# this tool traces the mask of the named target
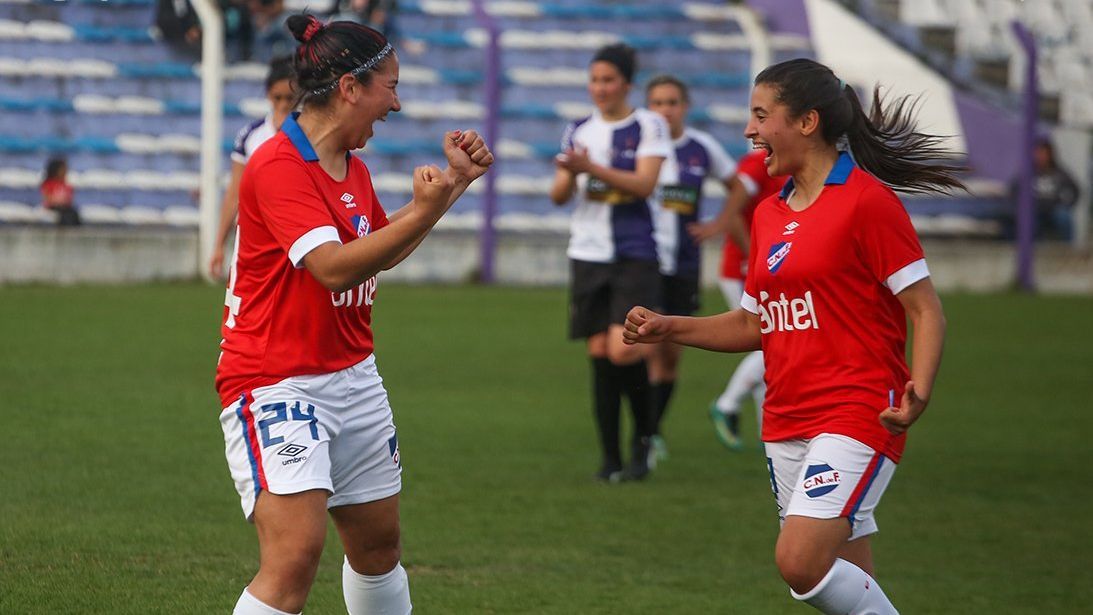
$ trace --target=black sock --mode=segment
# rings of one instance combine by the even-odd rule
[[[622,390],[629,399],[634,420],[635,440],[651,436],[653,427],[652,420],[652,399],[649,382],[646,361],[642,360],[631,365],[617,366],[620,376]]]
[[[621,453],[619,444],[621,391],[618,370],[607,358],[598,358],[592,357],[594,414],[596,421],[605,464],[615,468],[621,468]]]
[[[653,417],[652,422],[652,433],[660,435],[660,426],[666,414],[668,405],[674,390],[675,380],[654,383],[650,383],[653,404],[652,413]]]

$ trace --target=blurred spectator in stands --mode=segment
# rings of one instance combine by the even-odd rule
[[[76,226],[80,224],[80,218],[74,204],[74,191],[72,187],[67,181],[67,161],[61,157],[54,157],[47,162],[44,180],[40,186],[43,206],[57,213],[57,221],[60,226]]]
[[[1069,240],[1073,237],[1073,209],[1078,199],[1079,193],[1077,185],[1071,176],[1057,164],[1054,147],[1050,139],[1042,136],[1036,143],[1033,155],[1034,176],[1032,190],[1036,221],[1036,234],[1038,238],[1060,239]],[[1016,208],[1019,185],[1016,179],[1011,186],[1011,196]]]
[[[178,53],[192,60],[199,60],[202,54],[201,43],[202,32],[198,15],[189,0],[156,0],[156,12],[155,23],[164,41]],[[227,61],[250,60],[255,44],[255,25],[253,24],[251,4],[254,0],[217,0],[224,23],[225,48]],[[283,29],[283,18],[277,25]],[[272,54],[265,53],[265,59]]]
[[[200,21],[189,0],[156,0],[155,25],[158,29],[164,41],[177,52],[192,59],[199,59],[201,54],[201,36]]]
[[[252,25],[254,33],[254,48],[253,59],[259,61],[268,61],[275,57],[291,53],[296,48],[296,42],[291,35],[285,24],[289,14],[285,11],[284,0],[247,0]]]
[[[398,0],[340,0],[338,6],[337,19],[351,20],[368,26],[383,33],[392,45],[397,45],[401,47],[400,51],[404,50],[414,55],[419,55],[425,50],[420,40],[400,40],[396,17],[398,9]]]

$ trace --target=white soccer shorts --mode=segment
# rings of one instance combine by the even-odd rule
[[[294,377],[244,393],[237,403],[223,409],[220,419],[225,439],[226,457],[246,518],[251,521],[256,500],[260,491],[283,495],[321,488],[329,492],[328,508],[376,501],[399,493],[401,489],[401,461],[391,407],[373,356],[357,364],[333,373]]]
[[[784,522],[786,515],[798,515],[818,519],[847,518],[851,525],[851,540],[874,533],[878,530],[874,517],[874,512],[895,470],[896,464],[882,454],[850,437],[832,434],[822,434],[811,439],[802,439],[765,443],[765,447],[772,488],[777,504],[780,521]]]

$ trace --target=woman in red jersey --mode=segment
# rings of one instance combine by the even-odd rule
[[[763,434],[772,484],[782,522],[774,558],[794,597],[825,613],[893,613],[897,612],[874,579],[869,536],[878,529],[872,515],[903,451],[906,431],[927,408],[941,357],[946,322],[909,216],[890,187],[916,192],[962,187],[953,159],[936,138],[916,131],[906,98],[885,109],[876,90],[871,117],[863,111],[855,92],[823,65],[802,58],[774,65],[757,75],[746,136],[765,152],[768,174],[792,176],[781,192],[758,205],[751,229],[751,254],[741,309],[706,318],[666,317],[639,306],[629,312],[625,336],[628,343],[670,341],[713,350],[744,351],[763,348],[767,366]],[[908,317],[913,327],[910,369],[905,358]]]
[[[279,133],[258,148],[246,165],[241,182],[238,238],[230,272],[217,381],[227,458],[246,517],[255,524],[260,547],[260,568],[235,605],[234,614],[299,613],[303,608],[323,550],[328,510],[344,545],[343,592],[348,613],[410,613],[411,607],[406,571],[400,566],[399,493],[401,489],[401,460],[390,405],[373,357],[371,307],[376,299],[376,273],[393,267],[411,253],[460,194],[494,162],[491,152],[474,132],[449,131],[442,142],[449,167],[422,166],[413,171],[413,200],[388,218],[377,199],[367,166],[349,152],[362,148],[373,133],[374,123],[399,110],[397,54],[379,32],[351,22],[320,23],[313,16],[295,15],[287,23],[300,44],[294,59],[302,110],[285,118]]]

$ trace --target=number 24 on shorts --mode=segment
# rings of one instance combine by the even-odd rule
[[[263,448],[278,444],[285,440],[282,436],[271,437],[269,431],[270,427],[289,420],[289,408],[286,402],[263,405],[260,411],[263,415],[270,412],[275,413],[270,417],[261,419],[258,423],[261,435]],[[311,435],[313,440],[318,440],[317,420],[315,416],[315,407],[309,403],[306,407],[306,412],[301,409],[301,402],[295,402],[291,408],[291,421],[308,421]]]

